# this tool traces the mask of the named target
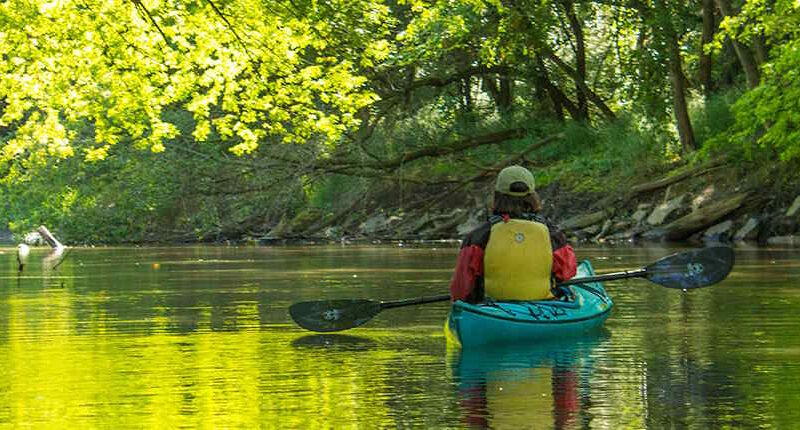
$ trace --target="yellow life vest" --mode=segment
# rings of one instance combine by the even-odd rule
[[[553,259],[549,230],[546,225],[538,222],[518,219],[511,219],[506,222],[498,222],[491,227],[491,231],[484,255],[484,284],[486,296],[496,300],[539,300],[552,298],[550,281]]]

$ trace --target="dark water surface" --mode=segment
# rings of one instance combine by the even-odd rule
[[[798,428],[800,418],[800,253],[793,250],[737,249],[737,264],[728,280],[714,287],[683,293],[633,279],[605,285],[616,304],[603,332],[587,338],[501,350],[461,352],[447,348],[442,327],[448,310],[447,303],[384,311],[366,326],[336,335],[320,335],[302,331],[291,322],[286,308],[295,301],[331,298],[393,299],[445,293],[457,250],[346,246],[288,248],[200,247],[74,249],[54,272],[41,262],[47,250],[35,250],[23,275],[17,276],[15,249],[0,249],[0,426],[63,428],[191,427],[264,428],[467,428],[680,428],[755,427]],[[598,272],[635,268],[677,250],[661,248],[578,249],[579,258],[591,258]]]

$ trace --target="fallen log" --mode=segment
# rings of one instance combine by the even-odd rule
[[[42,240],[46,242],[51,246],[52,250],[47,256],[43,258],[43,267],[48,270],[54,270],[63,260],[66,255],[65,253],[66,247],[52,235],[52,234],[43,224],[33,233],[28,234],[35,236],[37,232]],[[27,244],[23,243],[18,245],[17,261],[18,259],[18,274],[21,274],[28,259],[30,250]]]
[[[687,166],[680,169],[668,176],[654,181],[634,186],[629,191],[622,194],[623,195],[615,194],[609,195],[597,201],[591,206],[592,208],[621,207],[627,205],[631,200],[644,193],[658,190],[690,178],[704,175],[723,166],[724,160],[716,160],[700,166]]]
[[[579,229],[593,225],[605,220],[608,217],[608,213],[604,210],[577,216],[568,219],[560,223],[560,227],[565,230],[574,230]]]
[[[37,231],[42,237],[52,248],[56,250],[65,248],[65,246],[59,242],[45,226],[41,225],[37,230]]]
[[[638,185],[631,188],[631,191],[634,195],[650,191],[654,191],[695,176],[700,176],[720,167],[722,161],[715,161],[699,167],[691,166],[686,167],[669,176],[650,182]]]
[[[727,215],[740,207],[744,202],[749,193],[738,193],[718,202],[713,203],[698,209],[683,217],[678,219],[667,225],[662,228],[664,236],[667,240],[681,240],[686,238],[696,232],[713,225]]]

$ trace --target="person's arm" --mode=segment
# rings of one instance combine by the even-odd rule
[[[548,223],[548,227],[550,231],[551,245],[553,253],[553,262],[552,271],[557,281],[564,281],[570,279],[575,276],[577,267],[576,257],[573,249],[566,239],[566,236],[558,227]]]
[[[466,236],[462,242],[453,276],[450,285],[450,293],[452,301],[461,300],[470,303],[476,303],[482,301],[484,297],[483,284],[483,264],[484,250],[487,242],[491,225],[487,223],[478,228]]]

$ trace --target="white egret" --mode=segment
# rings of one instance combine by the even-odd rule
[[[23,243],[18,245],[17,250],[18,272],[22,272],[24,266],[27,261],[30,251],[29,246]]]

